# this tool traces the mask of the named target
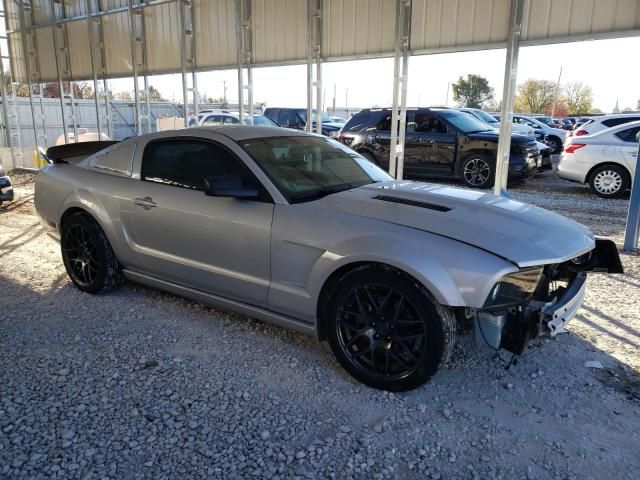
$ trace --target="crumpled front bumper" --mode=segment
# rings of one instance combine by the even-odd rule
[[[14,198],[14,193],[12,185],[9,176],[0,176],[0,203],[7,201],[12,201]]]
[[[554,336],[563,331],[566,324],[576,315],[584,300],[586,292],[586,279],[588,274],[596,272],[612,274],[623,273],[623,269],[615,243],[608,239],[596,238],[594,250],[567,262],[548,268],[563,267],[570,273],[565,273],[559,282],[567,282],[565,286],[561,286],[545,294],[551,282],[555,281],[555,276],[547,277],[546,281],[538,285],[538,289],[545,285],[542,292],[522,304],[496,309],[483,309],[475,311],[474,336],[478,344],[486,344],[496,349],[501,348],[520,355],[526,348],[531,338],[542,336]]]
[[[586,292],[586,273],[579,273],[562,293],[549,302],[537,301],[533,300],[516,308],[491,311],[477,311],[474,326],[474,336],[477,344],[486,344],[495,349],[501,348],[520,355],[525,349],[531,338],[543,336],[554,336],[563,331],[564,327],[575,315],[581,306]]]
[[[540,311],[541,323],[547,330],[539,333],[548,333],[553,336],[563,331],[564,325],[570,321],[575,315],[582,304],[586,293],[586,273],[581,273],[574,279],[560,298],[556,298],[554,301],[547,303]]]

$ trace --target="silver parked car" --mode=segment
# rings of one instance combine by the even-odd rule
[[[118,142],[68,145],[47,150],[51,164],[37,176],[35,202],[43,226],[60,241],[63,261],[72,282],[83,292],[102,293],[117,287],[126,278],[327,339],[342,366],[358,380],[377,388],[399,391],[422,385],[445,363],[454,343],[457,325],[475,322],[477,335],[493,347],[521,353],[532,336],[557,333],[581,306],[587,271],[621,272],[622,268],[613,242],[596,239],[588,229],[568,219],[536,207],[476,191],[394,179],[349,148],[329,138],[278,128],[227,126],[162,132]]]

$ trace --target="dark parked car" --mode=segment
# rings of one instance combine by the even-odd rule
[[[419,176],[443,178],[461,178],[469,187],[490,188],[494,182],[498,135],[494,129],[470,115],[454,110],[443,108],[407,109],[404,161],[404,171],[407,176]],[[365,109],[353,116],[343,128],[337,139],[383,168],[388,168],[390,145],[391,109]],[[535,141],[530,136],[512,135],[508,177],[512,181],[525,179],[537,171],[540,152]]]
[[[264,110],[263,115],[269,118],[282,127],[304,130],[307,120],[307,108],[270,108]],[[320,117],[323,135],[333,137],[337,136],[343,124],[334,122],[332,118],[322,111]],[[316,110],[313,110],[313,119],[314,131],[318,115]]]
[[[5,173],[4,169],[0,166],[0,205],[6,201],[12,201],[14,198],[14,193],[11,181],[9,177]]]

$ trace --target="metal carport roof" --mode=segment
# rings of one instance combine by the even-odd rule
[[[27,81],[27,61],[39,64],[31,66],[33,82],[58,81],[54,35],[55,28],[65,28],[71,58],[67,80],[85,80],[93,78],[89,36],[90,22],[101,21],[104,29],[105,71],[109,78],[132,76],[133,72],[131,39],[132,33],[131,11],[143,15],[147,59],[139,74],[180,73],[182,68],[181,33],[179,7],[182,0],[154,0],[138,3],[125,0],[64,0],[65,10],[53,7],[61,2],[51,0],[6,0],[8,36],[10,42],[12,71],[15,81]],[[413,0],[411,10],[410,54],[414,55],[506,47],[510,0]],[[640,0],[529,0],[525,7],[520,45],[528,45],[640,35]],[[322,38],[320,55],[323,61],[333,61],[394,56],[395,0],[322,0]],[[307,62],[307,0],[250,0],[252,43],[252,66],[298,64]],[[194,17],[196,70],[234,68],[238,65],[236,34],[239,22],[235,0],[193,0]],[[34,41],[24,33],[34,31]]]

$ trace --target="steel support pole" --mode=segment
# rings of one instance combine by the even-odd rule
[[[391,132],[389,171],[390,175],[398,179],[402,179],[403,173],[404,151],[406,124],[406,104],[408,73],[408,65],[410,46],[411,0],[396,0],[396,18],[395,33],[393,103],[392,109]]]
[[[245,86],[244,81],[244,52],[245,34],[244,30],[245,8],[246,5],[244,0],[236,0],[236,15],[237,19],[236,26],[237,53],[238,95],[238,104],[239,120],[241,125],[244,124],[244,118],[245,114],[244,109],[244,90]]]
[[[496,168],[494,186],[494,195],[507,196],[506,192],[508,175],[512,125],[517,73],[519,46],[521,34],[524,5],[525,0],[511,0],[510,14],[509,19],[507,45],[500,127],[496,163]]]
[[[249,121],[252,126],[254,123],[254,108],[253,85],[253,80],[252,63],[253,59],[252,10],[252,0],[244,0],[242,25],[243,57],[243,64],[247,71],[247,83],[246,87],[247,91],[247,100],[249,112]]]
[[[135,33],[137,29],[136,28],[134,14],[133,10],[134,8],[133,4],[134,0],[129,0],[128,14],[129,18],[131,36],[130,40],[131,44],[132,71],[134,83],[134,103],[135,127],[136,135],[141,135],[140,103],[138,79],[138,57],[137,52],[136,37]]]
[[[93,27],[93,22],[95,21],[91,16],[92,11],[91,0],[86,0],[87,15],[89,15],[89,18],[87,22],[89,39],[89,45],[91,66],[94,89],[95,110],[96,116],[98,139],[102,141],[102,131],[100,109],[98,84],[98,78],[96,68],[97,59],[95,57],[95,47]]]
[[[313,110],[313,0],[307,0],[307,81],[307,119],[305,129],[308,132],[312,132],[313,128],[312,118]]]
[[[323,105],[322,104],[322,58],[321,54],[322,46],[322,0],[315,0],[314,11],[313,13],[314,35],[313,41],[316,72],[315,86],[316,90],[316,106],[317,112],[316,133],[322,135],[322,125],[321,118]]]
[[[638,242],[640,234],[640,177],[640,150],[640,144],[636,156],[636,165],[634,178],[632,181],[632,188],[625,233],[624,247],[624,251],[630,252],[637,251],[638,247]]]
[[[181,79],[182,85],[183,107],[183,120],[185,128],[189,126],[188,115],[188,87],[187,83],[186,52],[185,18],[184,9],[184,2],[181,0],[178,9],[180,28],[180,42],[179,42],[181,61]]]
[[[34,134],[34,140],[37,151],[38,147],[38,141],[39,135],[36,123],[36,117],[35,108],[33,100],[33,81],[37,76],[38,83],[40,79],[39,70],[38,48],[35,39],[31,45],[27,41],[24,6],[25,6],[23,2],[18,1],[19,22],[21,31],[22,47],[26,56],[25,67],[27,78],[27,84],[29,92],[30,112],[31,110],[32,123]],[[37,72],[33,72],[31,68],[31,60],[33,56],[34,62],[34,66]],[[32,2],[28,5],[32,12],[33,4]]]

